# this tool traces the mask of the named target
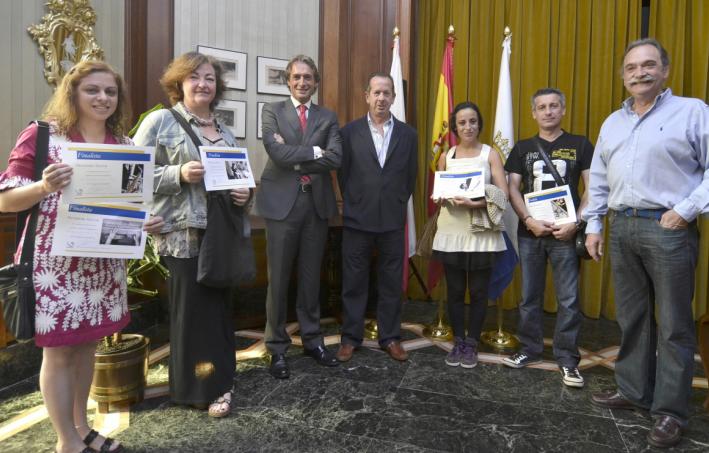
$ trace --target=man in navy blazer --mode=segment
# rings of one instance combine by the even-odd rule
[[[389,111],[395,96],[393,80],[389,74],[377,72],[369,75],[365,98],[370,110],[367,115],[348,124],[341,130],[343,155],[338,178],[344,202],[342,250],[343,258],[343,288],[342,292],[343,318],[341,345],[335,357],[342,362],[349,360],[363,338],[365,309],[367,304],[371,256],[375,249],[377,253],[377,272],[378,294],[377,319],[380,346],[394,359],[404,361],[408,357],[400,342],[400,326],[403,264],[405,258],[405,230],[407,203],[415,187],[417,168],[417,133],[413,128],[395,118]]]
[[[292,97],[284,101],[266,104],[263,109],[262,135],[265,149],[269,157],[261,177],[261,183],[256,195],[256,206],[259,214],[265,218],[269,283],[266,304],[266,345],[271,354],[270,374],[277,379],[289,378],[290,373],[285,354],[292,340],[286,330],[288,289],[293,265],[297,262],[298,271],[296,309],[305,354],[311,356],[320,364],[326,366],[339,365],[334,356],[324,345],[320,327],[320,273],[327,235],[328,219],[338,212],[330,172],[340,167],[341,147],[338,123],[335,113],[313,103],[311,99],[319,84],[319,74],[316,65],[310,57],[299,55],[290,60],[286,68],[286,79]]]

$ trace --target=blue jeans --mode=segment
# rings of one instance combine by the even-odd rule
[[[698,236],[695,221],[687,229],[669,230],[660,226],[657,220],[623,216],[612,212],[609,214],[610,232],[610,252],[615,291],[616,313],[622,336],[615,372],[619,392],[626,398],[641,407],[648,408],[653,415],[670,415],[686,426],[693,373],[695,345],[695,328],[691,304],[693,296],[695,271],[698,249]]]
[[[553,352],[559,366],[574,367],[578,365],[580,358],[577,344],[582,319],[579,307],[579,291],[578,287],[579,265],[573,241],[560,241],[551,236],[543,237],[518,237],[518,241],[522,274],[522,299],[519,309],[519,321],[517,335],[522,345],[521,351],[530,357],[536,359],[541,357],[543,349],[543,305],[546,277],[547,258],[552,265],[552,274],[556,291],[558,307],[553,344]]]

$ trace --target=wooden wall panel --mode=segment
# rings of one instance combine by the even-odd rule
[[[143,112],[159,103],[167,104],[167,99],[159,84],[159,80],[165,67],[171,60],[173,56],[173,30],[174,0],[152,0],[148,2],[143,0],[125,0],[125,76],[130,95],[131,107],[133,115],[132,122]]]
[[[414,5],[412,0],[321,0],[321,62],[323,77],[320,88],[323,104],[336,111],[341,125],[366,114],[367,108],[364,98],[364,91],[368,74],[374,71],[389,72],[392,58],[392,31],[396,25],[400,30],[400,43],[403,75],[405,80],[409,80],[410,68],[413,54],[412,50]],[[406,95],[407,118],[410,124],[414,119],[413,110],[412,84],[408,82]]]

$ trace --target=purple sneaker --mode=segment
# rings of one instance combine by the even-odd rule
[[[450,366],[458,366],[461,364],[462,350],[464,343],[461,338],[456,337],[454,340],[454,344],[453,348],[446,357],[445,363]]]
[[[462,346],[462,355],[460,361],[460,365],[461,367],[470,369],[475,367],[478,363],[477,345],[464,342]]]

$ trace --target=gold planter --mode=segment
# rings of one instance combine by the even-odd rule
[[[119,341],[111,345],[108,350],[100,344],[95,356],[94,376],[89,395],[98,403],[98,412],[103,413],[109,412],[111,404],[123,406],[143,401],[143,393],[146,383],[150,339],[141,335],[133,334],[125,334],[118,337]]]

